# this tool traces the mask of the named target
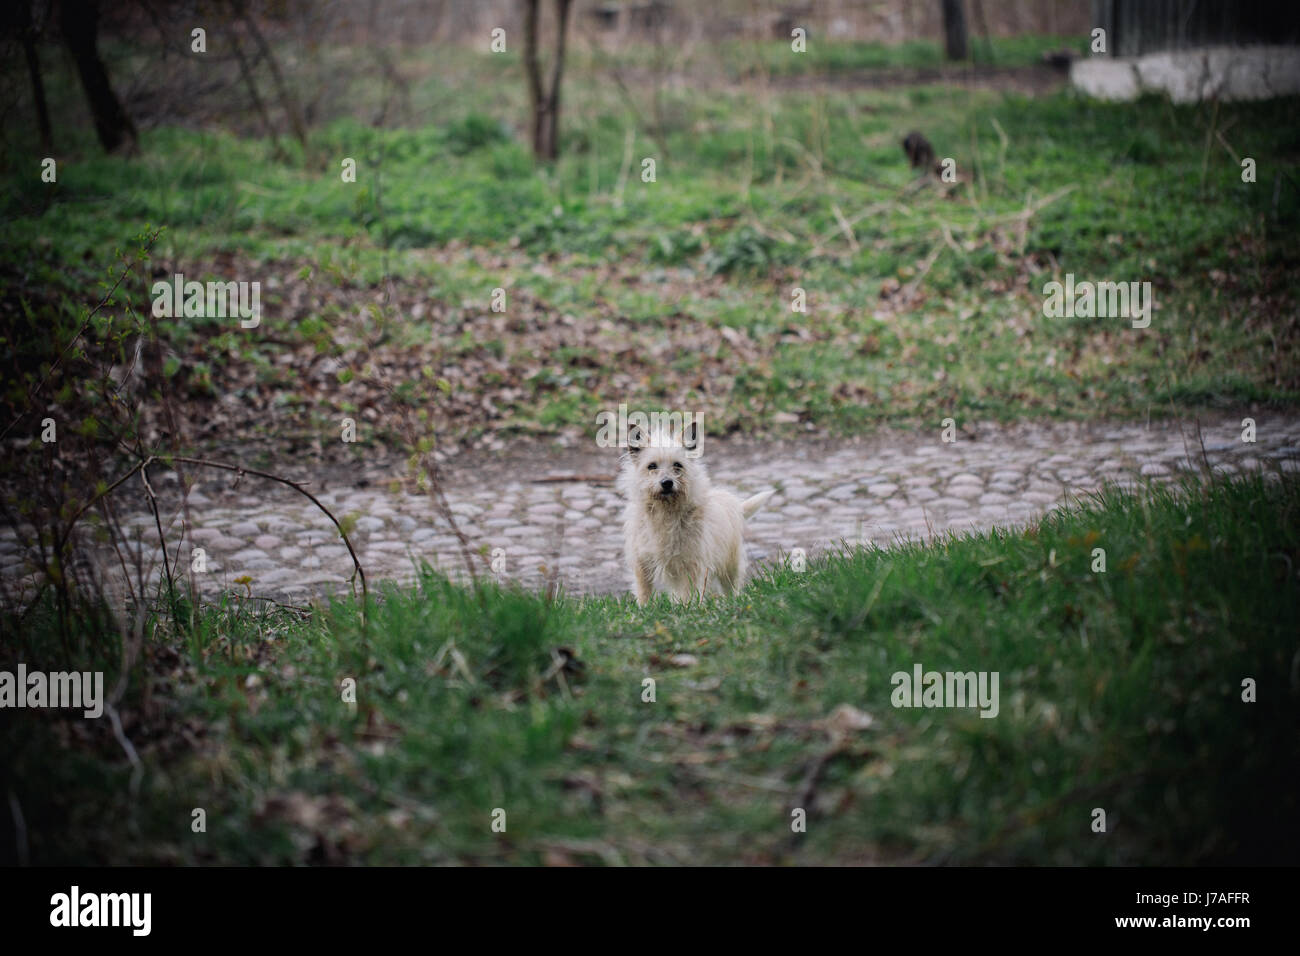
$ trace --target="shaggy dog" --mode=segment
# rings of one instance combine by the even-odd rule
[[[746,562],[743,540],[744,520],[758,511],[774,491],[764,491],[745,500],[711,485],[707,469],[699,454],[699,424],[692,422],[682,429],[680,437],[660,429],[647,434],[634,424],[628,431],[628,452],[623,458],[618,487],[627,499],[624,515],[625,554],[639,604],[645,605],[657,589],[668,592],[674,599],[685,602],[711,588],[722,594],[736,594],[743,585]]]

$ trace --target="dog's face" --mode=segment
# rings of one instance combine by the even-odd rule
[[[643,499],[652,504],[675,506],[689,501],[694,488],[705,480],[703,460],[694,454],[699,446],[698,426],[693,422],[683,430],[680,438],[657,431],[648,435],[634,424],[628,431],[628,454],[624,457],[622,483],[629,496]]]

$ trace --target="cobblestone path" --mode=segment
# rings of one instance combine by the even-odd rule
[[[759,444],[714,438],[704,448],[714,482],[746,495],[772,486],[778,493],[748,524],[747,545],[751,562],[771,561],[800,547],[810,556],[841,541],[882,544],[942,531],[1025,525],[1072,496],[1085,494],[1108,482],[1132,485],[1173,480],[1185,472],[1204,472],[1204,458],[1220,474],[1300,468],[1300,418],[1259,415],[1255,443],[1243,441],[1242,414],[1202,423],[1204,450],[1189,426],[1173,424],[1027,424],[959,432],[954,442],[942,442],[940,432],[884,432],[855,441]],[[539,445],[515,447],[507,454],[449,463],[444,491],[474,551],[496,557],[501,576],[536,588],[553,575],[571,592],[602,594],[627,590],[621,559],[621,505],[611,480],[617,464],[613,449],[555,450]],[[189,529],[174,508],[167,537],[172,550],[182,541],[187,566],[194,547],[204,548],[207,571],[195,576],[207,598],[226,588],[291,601],[347,591],[352,562],[331,524],[306,498],[273,484],[205,471],[189,497]],[[458,575],[463,567],[453,535],[437,517],[431,499],[398,488],[402,467],[368,469],[359,465],[354,474],[338,470],[309,487],[337,516],[355,519],[352,537],[373,589],[382,580],[410,581],[420,560]],[[118,507],[138,509],[124,523],[136,540],[130,546],[157,572],[156,532],[142,501],[123,498]],[[11,585],[26,573],[20,549],[10,529],[0,532],[0,571]]]

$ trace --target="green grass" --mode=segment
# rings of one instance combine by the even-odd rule
[[[1094,103],[1065,91],[1037,97],[936,85],[757,90],[742,84],[663,90],[658,132],[639,124],[651,97],[640,83],[635,115],[600,61],[577,60],[566,77],[563,156],[553,169],[535,169],[524,140],[524,86],[514,58],[440,50],[438,74],[423,50],[402,61],[412,79],[410,125],[378,130],[357,117],[374,114],[376,91],[364,86],[325,113],[306,157],[293,147],[279,160],[268,141],[216,127],[151,129],[137,161],[99,156],[85,124],[60,129],[68,148],[55,186],[33,186],[34,153],[17,135],[2,158],[0,303],[42,342],[51,324],[69,334],[112,259],[146,225],[165,226],[155,264],[197,275],[285,280],[264,292],[268,318],[260,337],[185,320],[163,329],[208,365],[199,390],[221,393],[235,370],[303,342],[338,352],[372,347],[356,301],[372,302],[386,273],[406,303],[393,320],[392,349],[433,346],[437,363],[477,358],[482,347],[465,329],[488,318],[491,290],[508,287],[519,328],[494,340],[508,365],[534,354],[563,393],[543,402],[496,395],[504,426],[542,433],[586,426],[585,407],[633,399],[675,407],[707,407],[710,429],[772,430],[775,411],[832,432],[960,418],[1142,416],[1248,402],[1294,405],[1300,394],[1295,364],[1299,193],[1294,101],[1178,107],[1153,97],[1133,104]],[[1152,281],[1158,308],[1149,330],[1132,330],[1121,320],[1054,320],[1042,316],[1043,282],[1066,271],[1082,278]],[[766,58],[815,72],[928,63],[938,48],[815,45],[805,60],[763,44]],[[706,392],[698,369],[641,357],[675,324],[748,332],[752,350],[718,340]],[[914,127],[957,163],[960,185],[915,191],[898,142]],[[597,353],[591,375],[578,380],[542,333],[561,312],[575,317]],[[1030,62],[1056,39],[1030,37],[1005,53],[1012,63]],[[1238,160],[1210,134],[1217,129],[1238,156],[1257,159],[1260,182],[1242,184]],[[55,110],[77,115],[76,87],[53,78]],[[649,391],[632,397],[611,373],[631,362]],[[296,369],[271,362],[270,389],[294,391]],[[356,399],[341,386],[310,398],[335,410]],[[148,306],[144,282],[134,282],[119,301],[122,309]],[[751,61],[753,51],[719,51],[723,71]],[[294,312],[288,291],[306,267],[312,278]],[[602,321],[636,324],[601,342],[593,326]],[[795,286],[808,291],[808,315],[789,311]],[[358,183],[340,181],[342,158],[358,160]],[[641,182],[641,159],[657,161],[657,182]],[[443,426],[452,431],[482,427],[471,414]],[[463,387],[476,396],[493,383],[473,377]],[[422,319],[409,314],[415,301],[432,306]]]
[[[429,574],[418,589],[388,591],[362,627],[355,604],[339,603],[308,621],[231,606],[202,613],[187,637],[160,626],[146,644],[147,659],[168,678],[136,675],[123,712],[145,766],[138,797],[127,796],[129,771],[106,726],[11,710],[0,742],[28,823],[33,862],[444,863],[628,862],[1169,864],[1297,861],[1295,656],[1300,623],[1300,482],[1253,479],[1133,497],[1115,491],[1044,519],[1037,528],[826,556],[803,571],[769,567],[738,598],[639,609],[625,597],[558,601],[490,586],[478,597]],[[1001,711],[991,720],[972,710],[892,707],[892,673],[925,670],[998,672]],[[55,668],[60,652],[38,616],[10,651]],[[843,704],[872,716],[872,725],[834,738],[824,722]],[[791,808],[808,811],[807,833],[791,833]],[[207,833],[190,832],[193,808],[206,809]],[[341,703],[340,685],[356,680],[356,708]],[[1107,811],[1107,833],[1091,831],[1095,807]],[[1257,681],[1257,703],[1242,702],[1244,679]],[[1106,573],[1093,573],[1094,548],[1106,549]],[[490,829],[496,808],[506,811],[506,832]],[[654,703],[642,701],[646,678],[656,681]],[[75,654],[84,666],[97,644]]]
[[[756,44],[736,41],[720,44],[716,55],[729,76],[743,76],[762,69],[775,76],[810,74],[828,76],[857,71],[885,71],[899,69],[933,69],[962,70],[965,63],[949,64],[939,43],[922,40],[907,41],[899,44],[836,42],[815,38],[809,38],[804,54],[792,55],[790,42],[775,41]],[[1042,64],[1043,53],[1068,48],[1081,55],[1087,52],[1087,45],[1083,38],[1024,35],[1013,37],[997,37],[987,41],[982,37],[972,37],[969,52],[975,64],[1005,67],[1026,67]]]

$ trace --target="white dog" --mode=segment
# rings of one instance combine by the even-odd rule
[[[628,431],[628,450],[617,485],[627,499],[624,515],[625,554],[639,604],[645,605],[657,589],[665,591],[682,603],[711,588],[722,594],[736,594],[743,585],[746,563],[743,541],[744,520],[758,511],[774,491],[767,490],[743,501],[728,491],[712,487],[704,462],[695,453],[699,446],[699,426],[694,421],[681,430],[680,439],[664,430],[652,431],[648,436],[634,424]]]

